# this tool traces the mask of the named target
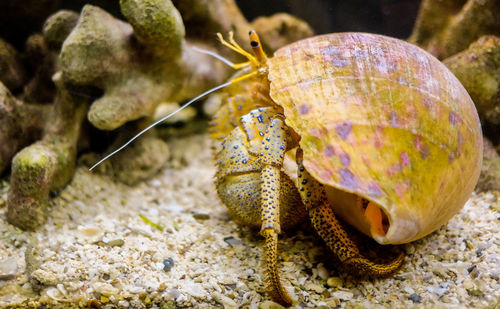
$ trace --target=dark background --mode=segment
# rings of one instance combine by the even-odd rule
[[[249,21],[261,15],[271,15],[278,12],[288,12],[305,20],[310,24],[317,34],[348,31],[352,31],[378,33],[405,39],[411,34],[421,0],[251,0],[236,0],[241,10]]]
[[[267,16],[280,12],[287,12],[300,17],[308,22],[317,34],[347,31],[356,31],[378,33],[405,39],[410,35],[421,0],[236,0],[241,10],[250,22],[257,16]],[[118,0],[28,0],[22,1],[0,0],[0,36],[21,50],[28,35],[41,31],[44,20],[50,15],[60,9],[70,9],[79,12],[84,5],[88,3],[101,7],[115,16],[122,18]]]

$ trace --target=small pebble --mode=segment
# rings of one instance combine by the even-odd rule
[[[498,272],[491,272],[493,273],[489,273],[491,274],[489,275],[491,279],[493,279],[497,281],[499,281],[500,277],[499,279],[499,275]]]
[[[165,282],[163,282],[159,285],[158,290],[158,291],[162,292],[162,291],[166,290],[167,286]]]
[[[233,236],[223,237],[224,242],[226,242],[229,246],[233,247],[233,245],[238,245],[243,244],[243,241],[237,238],[234,238]]]
[[[122,239],[114,239],[116,240],[112,240],[107,243],[108,246],[113,247],[118,246],[120,247],[124,245],[124,240]]]
[[[472,296],[482,296],[483,294],[481,290],[477,289],[470,289],[472,290],[467,290],[468,294]]]
[[[141,294],[139,293],[144,292],[144,288],[143,288],[139,286],[132,286],[128,288],[128,291],[133,294]]]
[[[321,279],[326,280],[328,279],[328,275],[329,275],[328,271],[321,262],[317,267],[318,275]]]
[[[478,267],[475,265],[473,265],[468,268],[467,269],[468,273],[470,273],[475,269]]]
[[[345,291],[337,291],[332,293],[332,297],[335,297],[341,300],[349,301],[350,300],[353,298],[353,293]]]
[[[119,290],[111,285],[111,284],[99,282],[95,282],[97,283],[94,283],[92,287],[93,287],[94,291],[108,297],[112,295],[117,295],[119,292]]]
[[[170,257],[163,260],[163,265],[164,265],[163,269],[165,272],[169,272],[172,268],[174,266],[174,262],[173,258]]]
[[[415,293],[411,294],[409,297],[409,299],[412,300],[413,303],[421,303],[421,296]]]
[[[193,216],[195,219],[202,220],[206,220],[210,219],[210,215],[205,213],[203,213],[193,212]]]
[[[430,292],[439,295],[437,296],[442,296],[448,289],[448,287],[446,286],[432,285],[433,286],[429,286],[425,289]]]
[[[327,279],[327,285],[330,287],[339,287],[343,285],[343,282],[341,278],[339,277],[331,277]]]
[[[307,282],[304,287],[306,290],[313,291],[319,294],[321,294],[325,289],[326,288],[322,285],[316,284],[312,282]]]
[[[9,258],[5,260],[0,262],[0,280],[9,280],[14,278],[17,270],[17,262],[15,258]]]
[[[171,289],[169,290],[168,291],[168,296],[173,299],[174,299],[178,298],[181,294],[181,292],[177,289]]]
[[[268,300],[261,302],[258,306],[259,309],[285,309],[285,307],[275,302]]]

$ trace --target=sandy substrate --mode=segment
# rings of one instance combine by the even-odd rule
[[[266,301],[262,283],[261,253],[262,239],[251,230],[239,227],[228,217],[225,207],[217,199],[212,181],[214,172],[207,135],[200,135],[168,142],[173,153],[169,165],[150,181],[132,187],[112,182],[108,177],[89,172],[83,167],[79,167],[72,182],[53,202],[49,221],[35,233],[24,233],[5,222],[7,184],[0,185],[0,307],[57,307],[66,308],[100,304],[104,308],[189,307],[208,308],[219,307],[272,308],[272,303]],[[425,239],[404,246],[408,255],[401,271],[391,278],[372,280],[356,279],[336,268],[328,252],[309,228],[287,232],[280,240],[281,266],[284,281],[297,303],[297,308],[315,307],[334,308],[405,308],[409,307],[446,308],[498,308],[500,299],[500,192],[488,192],[473,196],[461,212],[446,225]],[[144,221],[141,216],[161,226],[162,230]]]

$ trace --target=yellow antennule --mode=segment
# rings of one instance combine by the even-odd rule
[[[244,67],[250,63],[255,66],[259,66],[259,61],[253,56],[238,45],[234,40],[233,32],[229,32],[229,41],[231,42],[227,42],[220,33],[217,33],[217,35],[222,44],[247,58],[250,61],[242,63],[233,65],[233,68],[237,69],[240,68]]]

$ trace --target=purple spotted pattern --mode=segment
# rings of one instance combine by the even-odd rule
[[[346,121],[342,123],[341,123],[336,126],[336,131],[338,136],[343,139],[345,140],[348,136],[351,131],[352,127],[352,123],[350,121]]]

